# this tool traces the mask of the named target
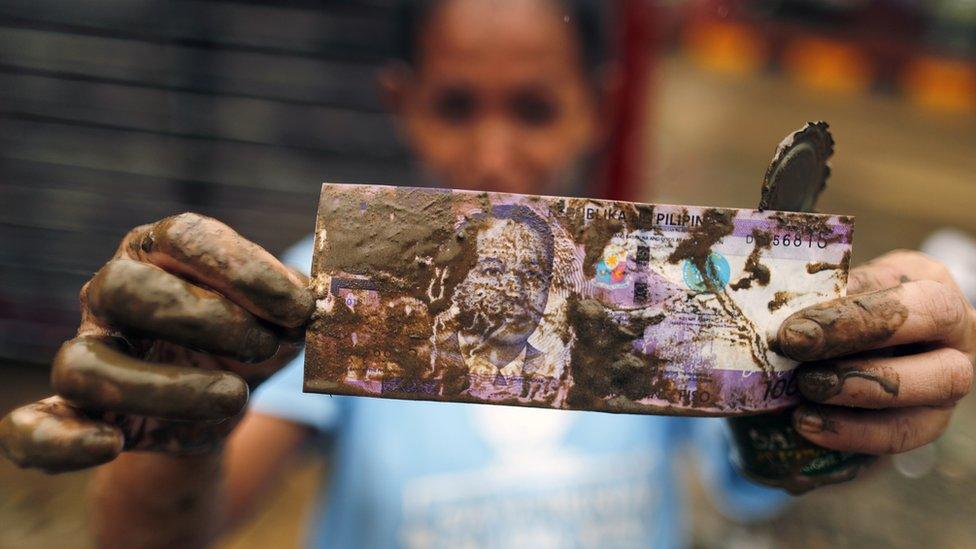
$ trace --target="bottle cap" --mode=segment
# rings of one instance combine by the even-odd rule
[[[830,133],[826,122],[809,122],[801,129],[787,136],[778,146],[775,154],[765,174],[759,210],[773,210],[803,212],[813,211],[817,198],[826,186],[826,181],[830,174],[829,159],[833,153],[834,141]]]

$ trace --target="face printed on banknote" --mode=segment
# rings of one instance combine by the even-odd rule
[[[540,398],[539,390],[548,388],[552,394],[564,365],[558,363],[562,357],[549,344],[545,350],[536,347],[555,327],[552,322],[553,311],[546,317],[552,286],[555,261],[555,239],[548,223],[530,207],[519,204],[494,205],[486,212],[474,214],[462,224],[462,231],[474,226],[476,262],[453,291],[452,306],[435,322],[433,369],[438,377],[449,382],[441,388],[443,394],[459,394],[490,400],[518,399],[532,391],[532,399]]]
[[[306,391],[401,398],[481,402],[620,412],[725,415],[783,408],[798,399],[791,375],[795,364],[769,347],[769,335],[791,311],[841,295],[846,283],[853,223],[848,217],[676,206],[446,190],[324,184],[317,228],[312,278],[318,309],[307,336],[305,383]]]
[[[529,208],[517,205],[495,206],[478,231],[476,245],[477,261],[456,289],[454,298],[460,313],[459,335],[471,353],[488,353],[496,365],[508,355],[522,351],[530,335],[538,325],[547,303],[553,263],[553,238],[546,223]]]

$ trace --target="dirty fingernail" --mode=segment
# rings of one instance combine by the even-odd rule
[[[223,376],[212,384],[208,389],[212,396],[214,405],[218,414],[230,417],[240,412],[246,404],[248,399],[248,387],[240,377],[232,374],[228,374]]]
[[[246,332],[240,352],[240,356],[244,362],[258,362],[269,359],[277,352],[279,344],[278,339],[269,331],[260,327],[252,327]]]
[[[100,463],[110,460],[121,452],[124,446],[124,437],[121,430],[113,426],[107,425],[99,425],[93,429],[83,441],[83,445],[92,461]]]
[[[823,412],[810,406],[803,406],[794,413],[794,428],[802,433],[811,434],[819,434],[825,431],[826,425],[826,421]]]
[[[800,369],[797,375],[797,383],[802,395],[811,400],[818,401],[824,401],[836,395],[840,392],[842,386],[840,377],[832,367],[825,365]]]
[[[780,346],[786,355],[797,360],[809,360],[814,359],[823,346],[824,332],[818,323],[805,318],[798,318],[785,322],[779,333]]]

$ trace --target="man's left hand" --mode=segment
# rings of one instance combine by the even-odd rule
[[[920,252],[894,251],[851,271],[847,297],[803,309],[787,318],[778,332],[778,345],[785,355],[804,363],[798,372],[798,387],[809,402],[796,409],[793,419],[796,430],[815,444],[838,450],[874,454],[890,454],[904,452],[934,441],[944,432],[958,400],[970,392],[973,378],[973,363],[976,352],[976,313],[944,266]]]

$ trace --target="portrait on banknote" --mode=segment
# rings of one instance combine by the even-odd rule
[[[840,295],[846,283],[853,220],[844,217],[600,201],[596,200],[428,189],[326,184],[322,190],[312,274],[318,309],[307,336],[305,387],[306,391],[398,398],[460,401],[624,412],[708,415],[753,412],[785,407],[798,398],[791,382],[794,364],[768,347],[768,331],[793,310]]]
[[[545,334],[555,335],[554,310],[548,309],[555,253],[554,236],[547,222],[530,208],[520,204],[493,205],[488,211],[476,213],[462,223],[474,225],[476,261],[453,291],[450,307],[435,318],[433,338],[432,370],[436,378],[442,381],[440,392],[444,394],[464,394],[489,400],[508,399],[552,400],[565,366],[565,360],[546,340]]]

